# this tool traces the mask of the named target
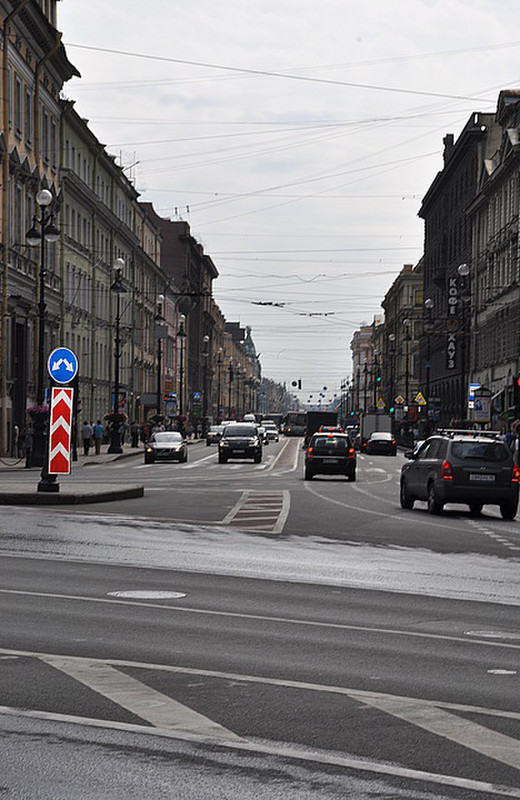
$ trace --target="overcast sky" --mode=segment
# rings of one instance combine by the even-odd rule
[[[110,152],[118,156],[141,194],[161,216],[189,221],[193,235],[202,243],[221,274],[214,284],[216,300],[228,320],[251,326],[264,374],[280,382],[302,379],[302,402],[326,386],[331,396],[351,373],[350,343],[354,330],[381,312],[380,302],[405,263],[416,264],[422,255],[423,225],[417,215],[421,200],[442,165],[443,138],[447,132],[458,136],[473,111],[495,111],[499,90],[520,87],[520,3],[507,0],[226,0],[195,0],[190,4],[169,0],[66,0],[58,4],[59,24],[68,56],[83,76],[66,84],[64,92]]]

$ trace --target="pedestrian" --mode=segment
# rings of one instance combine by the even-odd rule
[[[99,455],[101,451],[101,445],[103,440],[104,434],[104,427],[99,418],[92,429],[95,450],[95,454]]]
[[[12,443],[12,453],[13,457],[18,458],[19,456],[19,427],[16,423],[13,428]]]
[[[85,420],[82,427],[82,435],[84,455],[88,456],[91,444],[92,436],[92,428],[90,424]]]
[[[133,420],[130,427],[131,439],[131,447],[134,448],[138,447],[139,433],[140,428],[138,423],[134,420]]]
[[[25,467],[28,468],[32,466],[32,459],[33,437],[32,427],[28,425],[24,428],[23,434],[22,451],[24,456],[26,459]]]

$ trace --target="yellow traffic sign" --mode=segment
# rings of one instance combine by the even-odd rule
[[[417,404],[421,406],[425,406],[426,404],[426,400],[421,392],[418,392],[414,399]]]
[[[380,397],[377,402],[377,408],[381,410],[385,408],[385,403],[383,399],[383,398]]]

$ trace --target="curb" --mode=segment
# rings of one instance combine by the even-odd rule
[[[144,486],[135,486],[108,487],[101,487],[97,490],[93,487],[83,490],[66,489],[58,492],[40,492],[36,491],[30,492],[21,490],[0,492],[0,505],[71,505],[88,504],[125,499],[144,497]]]

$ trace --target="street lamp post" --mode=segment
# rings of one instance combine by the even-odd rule
[[[223,358],[222,354],[224,349],[221,346],[218,351],[217,364],[217,372],[218,376],[217,389],[217,421],[220,422],[221,418],[221,388],[222,366]]]
[[[394,333],[390,333],[388,337],[389,343],[389,365],[390,369],[389,384],[389,393],[388,404],[391,408],[394,404],[394,372],[395,350],[395,343],[396,337]]]
[[[164,297],[161,293],[158,298],[157,312],[155,318],[155,335],[157,342],[157,375],[156,398],[156,414],[161,417],[162,397],[162,339],[166,338],[167,329],[166,331],[165,319],[162,313],[163,307]]]
[[[124,261],[121,257],[115,260],[115,279],[109,290],[116,295],[115,338],[114,363],[114,394],[112,418],[110,429],[110,442],[107,453],[122,453],[123,451],[121,444],[120,429],[121,422],[119,408],[120,378],[119,380],[121,349],[120,320],[121,311],[120,306],[120,295],[127,292],[122,282],[122,270],[124,267]]]
[[[461,364],[460,377],[461,390],[460,392],[461,420],[465,420],[467,416],[467,411],[469,395],[466,376],[467,368],[467,334],[466,330],[467,322],[467,318],[466,309],[471,300],[471,295],[469,281],[470,268],[466,262],[458,266],[457,271],[459,278],[459,293],[462,309],[461,332]]]
[[[434,306],[434,302],[431,298],[427,298],[424,302],[425,310],[425,319],[424,328],[426,335],[426,343],[427,347],[425,368],[426,374],[426,427],[428,432],[429,428],[430,412],[430,390],[431,368],[431,336],[433,329],[432,310]]]
[[[238,364],[235,371],[236,373],[236,418],[238,421],[240,414],[240,384],[241,370],[241,366],[242,365]]]
[[[228,386],[228,418],[231,419],[232,403],[232,389],[233,377],[232,355],[229,358],[229,363]]]
[[[59,238],[60,233],[54,224],[52,211],[45,211],[53,201],[53,194],[47,189],[43,189],[37,194],[36,201],[40,209],[40,217],[33,220],[33,225],[26,235],[28,245],[34,247],[40,245],[39,292],[38,315],[38,363],[36,401],[38,407],[43,407],[45,398],[44,391],[44,379],[45,315],[46,307],[45,302],[46,254],[45,242],[56,242]],[[31,459],[31,464],[37,466],[44,466],[46,445],[45,436],[45,424],[43,420],[35,421]],[[40,230],[36,227],[38,223]]]
[[[202,424],[203,434],[205,434],[207,427],[207,421],[209,405],[208,404],[208,394],[207,365],[209,354],[209,349],[210,337],[206,334],[203,338],[203,348],[202,352],[203,362],[203,406],[202,410],[203,420]]]
[[[186,319],[182,313],[179,317],[179,327],[177,332],[177,336],[179,343],[180,350],[179,351],[179,417],[181,424],[183,423],[184,405],[184,348],[186,337],[185,323]]]
[[[408,408],[409,404],[409,358],[410,328],[410,324],[411,324],[409,319],[405,319],[403,323],[405,330],[405,397],[405,404]]]

